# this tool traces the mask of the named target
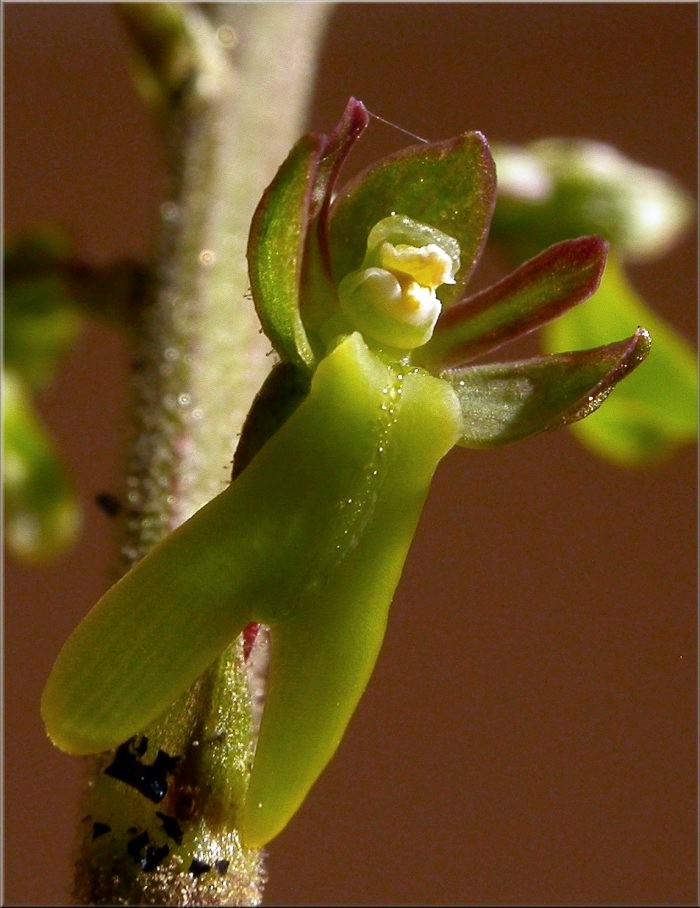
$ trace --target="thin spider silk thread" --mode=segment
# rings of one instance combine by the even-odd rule
[[[380,121],[415,139],[424,144],[430,144],[429,140],[421,137],[416,134],[381,116],[374,113],[367,108],[366,109],[368,114],[375,119]]]

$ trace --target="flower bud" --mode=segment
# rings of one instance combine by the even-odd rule
[[[502,240],[525,233],[537,246],[579,235],[596,234],[611,242],[626,259],[638,261],[652,259],[665,253],[677,240],[692,218],[693,207],[685,190],[667,174],[632,161],[610,145],[589,140],[552,139],[534,142],[525,148],[503,145],[493,148],[498,170],[498,199],[492,233]]]

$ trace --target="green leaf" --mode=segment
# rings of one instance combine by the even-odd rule
[[[679,446],[694,442],[697,437],[697,412],[698,390],[697,358],[690,345],[661,318],[648,308],[633,290],[619,261],[610,255],[599,291],[583,307],[579,307],[547,326],[543,333],[544,348],[553,351],[591,345],[637,324],[644,324],[652,338],[652,348],[645,366],[633,374],[598,413],[574,429],[577,438],[597,454],[626,467],[650,464],[670,456]]]
[[[599,407],[619,381],[627,376],[643,361],[649,350],[650,338],[642,328],[632,338],[598,348],[516,362],[491,364],[443,372],[440,377],[449,382],[462,406],[463,434],[459,444],[473,448],[486,448],[504,445],[542,431],[555,429],[588,416]]]
[[[367,238],[372,227],[383,218],[398,214],[438,229],[458,240],[462,266],[454,284],[442,286],[437,294],[445,305],[461,297],[485,242],[494,204],[495,190],[495,170],[485,137],[477,132],[470,132],[446,141],[411,147],[386,158],[353,179],[341,192],[330,209],[329,242],[333,277],[337,283],[350,272],[359,268],[365,254]]]
[[[604,268],[607,245],[597,237],[584,237],[579,239],[566,241],[550,248],[526,263],[498,283],[456,304],[441,315],[432,338],[425,346],[414,351],[413,361],[421,365],[463,363],[495,349],[513,339],[534,330],[590,296],[597,288]]]
[[[3,429],[3,480],[5,536],[8,547],[19,559],[32,564],[49,561],[62,553],[75,541],[80,525],[80,511],[64,470],[55,453],[53,445],[32,407],[30,396],[21,378],[12,370],[4,368],[2,385]]]
[[[314,355],[299,312],[302,262],[313,189],[318,166],[325,139],[321,136],[311,134],[304,137],[296,144],[262,197],[252,221],[248,245],[248,261],[253,299],[264,331],[281,357],[295,365],[308,368],[314,364]]]

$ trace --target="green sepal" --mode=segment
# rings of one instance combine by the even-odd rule
[[[331,207],[329,226],[329,244],[333,278],[337,283],[350,272],[357,269],[365,256],[367,238],[373,226],[382,219],[394,215],[402,215],[435,228],[458,240],[461,256],[461,266],[454,285],[443,285],[437,294],[445,306],[460,298],[485,243],[495,199],[495,169],[486,140],[480,132],[470,132],[446,141],[410,147],[386,158],[357,176],[343,188]]]
[[[274,366],[256,396],[246,417],[234,455],[231,479],[235,480],[269,439],[274,435],[308,394],[310,386],[310,373],[287,362],[280,362]]]
[[[697,357],[690,345],[659,316],[646,306],[633,289],[618,258],[610,256],[599,290],[583,307],[578,307],[546,327],[541,338],[545,349],[553,352],[597,343],[631,324],[645,324],[653,339],[652,349],[644,368],[634,373],[600,410],[591,418],[573,428],[578,439],[597,454],[625,467],[644,466],[668,457],[681,445],[693,443],[697,437],[698,389]]]
[[[443,313],[429,342],[414,352],[413,361],[425,366],[467,362],[541,326],[592,295],[598,287],[605,264],[607,245],[597,237],[583,237],[555,245],[525,263],[501,281],[470,297],[465,298]]]
[[[251,620],[271,626],[272,650],[269,685],[248,796],[237,823],[246,846],[259,847],[283,829],[334,752],[367,683],[383,637],[389,607],[436,464],[457,441],[461,421],[458,402],[449,385],[420,370],[401,371],[373,355],[357,333],[343,339],[317,367],[307,396],[228,488],[153,549],[99,601],[67,641],[54,666],[42,698],[42,713],[49,735],[59,747],[77,754],[111,749],[147,725],[185,691]]]
[[[252,295],[263,330],[281,357],[297,366],[311,369],[315,358],[300,315],[300,290],[304,249],[315,177],[325,140],[322,136],[310,134],[303,137],[294,147],[263,195],[252,220],[247,252]]]
[[[441,378],[449,382],[461,403],[463,424],[460,445],[471,448],[489,448],[511,443],[539,432],[555,429],[587,417],[596,410],[620,381],[631,373],[647,357],[651,341],[645,329],[639,329],[634,336],[626,340],[597,348],[515,362],[482,365],[441,372]]]
[[[21,378],[12,369],[4,368],[2,383],[3,479],[5,541],[11,552],[19,559],[30,564],[40,564],[51,560],[61,554],[75,542],[81,523],[79,506],[63,466],[59,461],[52,442],[33,408],[29,392]]]

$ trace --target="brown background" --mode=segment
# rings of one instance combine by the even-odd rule
[[[376,673],[339,752],[293,822],[270,847],[267,904],[692,904],[695,900],[695,452],[688,449],[660,468],[630,474],[595,460],[563,432],[490,454],[453,451],[440,469],[392,611],[390,627]],[[696,7],[692,4],[626,4],[349,4],[339,6],[330,27],[309,126],[330,129],[350,94],[420,135],[436,139],[477,127],[492,139],[521,141],[553,134],[607,139],[643,163],[666,168],[695,192],[696,144]],[[68,900],[80,763],[55,751],[44,737],[37,710],[41,688],[62,639],[105,588],[114,562],[113,528],[92,503],[97,490],[118,490],[125,419],[125,348],[118,336],[104,328],[90,328],[41,406],[71,465],[88,517],[80,548],[54,567],[32,572],[6,562],[5,713],[5,904],[59,904]],[[160,152],[151,123],[130,88],[122,34],[107,5],[5,4],[6,226],[8,233],[40,219],[57,219],[72,229],[81,252],[95,260],[147,254],[161,187]],[[689,337],[695,337],[695,238],[692,234],[665,261],[634,269],[636,286]],[[378,124],[358,157],[374,158],[405,140]]]

